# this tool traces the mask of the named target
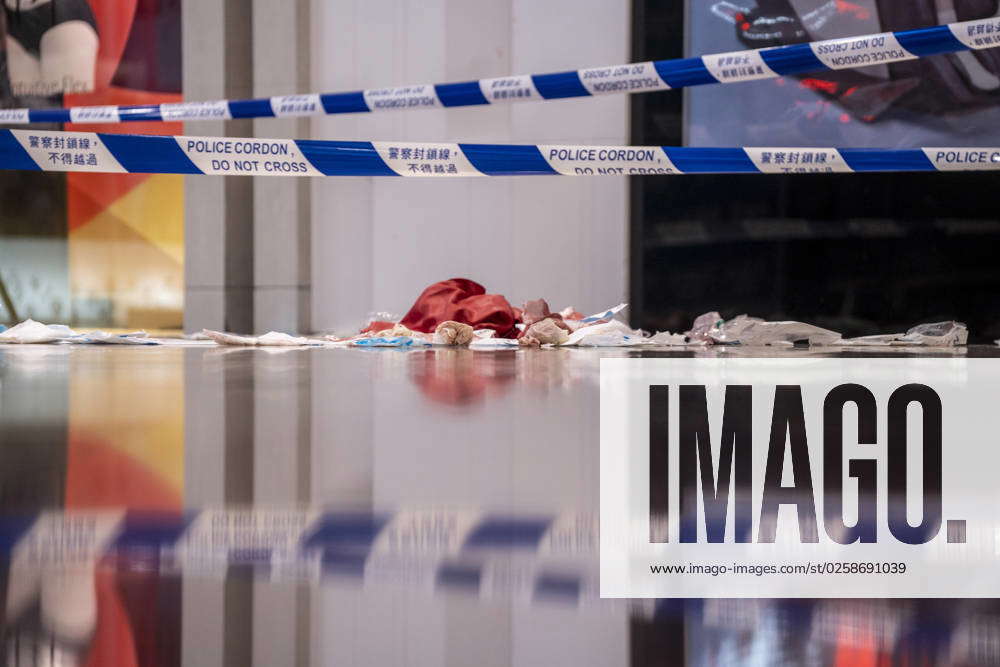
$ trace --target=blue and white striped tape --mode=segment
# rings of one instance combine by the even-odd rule
[[[271,176],[355,176],[462,177],[521,175],[658,175],[728,173],[818,173],[1000,170],[1000,147],[887,149],[781,147],[771,148],[706,148],[650,146],[591,146],[337,141],[137,135],[27,130],[0,130],[0,169],[73,172],[148,173]]]
[[[299,116],[473,106],[526,101],[647,92],[708,84],[741,82],[816,71],[844,69],[911,60],[937,54],[1000,47],[1000,18],[995,17],[925,28],[827,40],[771,48],[722,53],[690,58],[588,68],[554,73],[516,75],[453,83],[412,85],[327,94],[314,93],[244,100],[226,100],[131,106],[97,106],[54,109],[0,109],[0,124],[50,123],[111,123],[135,121],[186,121]]]

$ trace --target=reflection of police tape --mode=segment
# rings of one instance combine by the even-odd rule
[[[77,558],[87,559],[104,550],[129,549],[167,549],[192,556],[234,552],[289,553],[331,550],[396,557],[439,557],[495,551],[527,553],[546,558],[576,558],[597,555],[599,537],[596,514],[531,515],[497,515],[470,510],[404,510],[391,513],[329,512],[316,510],[226,509],[180,514],[121,512],[47,512],[34,519],[0,520],[0,549],[29,555],[40,562],[60,563]]]
[[[711,148],[640,146],[591,146],[335,141],[130,135],[24,130],[0,130],[0,169],[83,172],[200,174],[270,176],[370,176],[459,177],[519,175],[652,175],[730,173],[788,173],[905,172],[968,170],[1000,170],[1000,148],[837,149],[833,148]]]
[[[207,510],[190,514],[48,512],[35,519],[0,520],[0,548],[22,567],[50,569],[90,567],[109,555],[124,568],[133,562],[148,568],[150,555],[156,558],[163,573],[223,575],[234,566],[254,567],[274,579],[290,580],[335,577],[358,579],[370,584],[401,584],[431,590],[472,592],[485,597],[522,597],[578,602],[599,597],[596,576],[599,534],[596,514],[535,515],[515,516],[451,510],[410,510],[386,513],[246,509],[242,510]]]
[[[189,102],[139,106],[98,106],[57,109],[0,109],[0,123],[17,124],[44,122],[112,123],[131,121],[184,121],[297,116],[456,107],[613,94],[636,93],[718,83],[733,83],[809,72],[868,66],[916,59],[935,54],[1000,47],[1000,18],[990,18],[919,29],[843,38],[771,48],[708,55],[698,57],[596,67],[548,74],[516,75],[454,83],[414,85],[329,94],[304,94],[245,100]]]

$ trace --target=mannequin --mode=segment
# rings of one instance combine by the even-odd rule
[[[87,0],[3,0],[7,28],[5,42],[8,74],[13,95],[46,97],[63,93],[80,93],[93,91],[99,41],[96,22]]]

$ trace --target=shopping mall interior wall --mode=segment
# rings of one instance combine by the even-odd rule
[[[199,175],[185,177],[185,289],[184,328],[190,332],[205,328],[247,332],[253,330],[254,278],[254,235],[253,180]],[[250,0],[185,0],[182,11],[183,89],[186,100],[242,99],[253,96],[252,26],[253,16]],[[185,123],[185,134],[207,136],[251,136],[252,120],[208,120]]]
[[[309,229],[310,179],[278,178],[232,178],[198,176],[186,178],[186,281],[185,330],[194,331],[206,328],[245,332],[288,331],[311,332]],[[308,92],[311,88],[309,71],[310,0],[186,0],[184,8],[184,90],[189,100],[236,99]],[[184,130],[191,135],[309,138],[309,119],[254,119],[188,122]]]
[[[394,179],[316,179],[312,187],[312,323],[315,329],[355,329],[371,310],[403,313],[427,283],[456,276],[471,277],[516,303],[543,295],[555,309],[571,305],[589,312],[626,298],[627,185],[624,178],[502,178],[450,180]],[[457,81],[517,73],[547,72],[628,61],[630,52],[629,5],[598,0],[397,0],[374,3],[363,0],[312,0],[312,89],[330,91],[430,82]],[[623,95],[600,98],[462,109],[398,112],[317,118],[311,126],[314,138],[492,142],[622,144],[627,138],[628,101]]]

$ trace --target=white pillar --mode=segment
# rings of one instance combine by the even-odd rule
[[[309,333],[312,329],[310,318],[310,197],[312,178],[256,177],[254,181],[254,330],[260,334],[270,330]],[[254,97],[263,97],[310,92],[310,0],[253,0]],[[254,121],[254,135],[262,137],[309,138],[310,118],[286,119],[264,118]]]
[[[253,242],[252,179],[199,176],[185,176],[185,331],[195,331],[202,328],[225,329],[246,332],[252,329]],[[182,7],[183,89],[185,99],[194,101],[249,97],[252,92],[251,79],[253,65],[250,50],[250,0],[185,0]],[[252,124],[244,120],[188,122],[184,131],[193,135],[222,136],[247,136]]]

